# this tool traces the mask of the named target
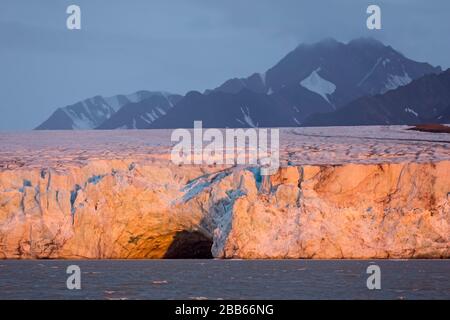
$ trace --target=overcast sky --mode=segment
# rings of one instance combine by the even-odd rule
[[[190,90],[200,90],[215,87],[228,78],[244,76],[267,70],[301,42],[314,42],[330,36],[345,42],[360,36],[372,36],[392,46],[411,58],[447,68],[450,64],[450,0],[401,0],[379,1],[351,0],[106,0],[27,0],[0,0],[0,130],[32,129],[47,118],[55,109],[98,94],[106,96],[140,90],[162,90],[183,94]],[[366,9],[369,4],[379,4],[382,10],[382,31],[369,31],[366,27]],[[80,5],[82,13],[82,31],[69,31],[66,27],[66,7],[71,4]]]

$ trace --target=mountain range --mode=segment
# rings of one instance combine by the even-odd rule
[[[131,95],[120,95],[108,98],[99,96],[56,110],[46,121],[36,128],[41,130],[112,129],[191,128],[195,120],[202,120],[204,127],[285,127],[308,126],[386,124],[414,124],[426,121],[440,122],[447,121],[450,110],[450,84],[447,80],[449,71],[442,73],[441,68],[409,59],[391,47],[371,38],[359,38],[345,44],[329,38],[314,44],[302,44],[289,53],[265,73],[256,73],[246,78],[236,78],[225,81],[222,85],[204,92],[191,91],[184,96],[162,92],[141,91]]]
[[[65,107],[59,108],[45,121],[36,128],[36,130],[78,130],[95,129],[105,125],[112,126],[117,125],[115,129],[133,129],[143,125],[142,121],[147,124],[159,117],[162,116],[180,100],[182,96],[161,92],[139,91],[135,93],[127,95],[119,95],[108,97],[96,96]],[[140,117],[135,117],[138,112]],[[144,103],[144,111],[141,110]]]
[[[362,97],[350,103],[346,106],[333,112],[313,114],[304,121],[303,125],[307,126],[378,125],[382,124],[391,125],[411,125],[429,123],[450,123],[450,69],[438,74],[432,74],[424,76],[410,83],[395,90],[389,91],[384,94]]]

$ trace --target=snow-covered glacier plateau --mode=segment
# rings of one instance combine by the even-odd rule
[[[39,258],[93,259],[138,258],[232,258],[257,259],[310,258],[323,259],[346,258],[450,258],[450,135],[409,131],[403,126],[367,127],[289,128],[280,130],[280,169],[273,176],[261,177],[257,166],[174,165],[170,160],[170,130],[86,131],[80,132],[45,131],[0,134],[0,258],[26,259]]]

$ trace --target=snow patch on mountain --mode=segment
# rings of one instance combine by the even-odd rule
[[[155,121],[155,120],[159,118],[158,117],[155,113],[154,109],[152,112],[148,112],[143,115],[143,118],[145,118],[147,123],[151,123]]]
[[[320,67],[315,70],[306,78],[300,82],[300,85],[309,90],[318,94],[322,97],[329,103],[331,104],[330,100],[329,100],[328,96],[334,93],[336,89],[336,85],[329,81],[322,78],[318,73],[321,69]]]
[[[120,100],[119,96],[114,96],[110,97],[106,97],[105,100],[108,105],[116,112],[119,110],[122,105],[121,101]]]
[[[417,117],[420,115],[414,110],[410,108],[405,108],[404,111],[408,113],[410,113]]]
[[[170,107],[170,108],[174,107],[174,105],[171,98],[170,97],[172,94],[168,92],[163,91],[162,93],[161,91],[161,93],[168,102]]]
[[[249,126],[253,128],[257,128],[258,127],[258,123],[255,124],[255,123],[251,117],[250,116],[250,112],[247,106],[245,111],[241,106],[241,111],[243,115],[244,119],[243,121],[240,119],[236,119],[239,123],[243,124],[247,124]]]
[[[376,62],[372,68],[369,71],[361,80],[358,84],[358,86],[361,86],[374,72],[382,60],[383,60],[383,66],[385,66],[385,62],[382,58],[378,58]]]
[[[149,124],[153,123],[155,120],[159,118],[159,114],[158,116],[154,110],[152,112],[148,112],[144,114],[140,117],[143,121]]]
[[[257,74],[260,76],[260,77],[263,85],[266,86],[266,72],[262,73]]]
[[[133,103],[137,103],[137,102],[141,101],[141,95],[137,92],[132,94],[126,96],[126,97],[129,101]]]
[[[165,115],[166,113],[162,108],[158,107],[155,108],[160,112],[161,115]]]
[[[403,76],[397,75],[389,75],[387,81],[385,85],[385,89],[383,93],[390,90],[393,90],[401,86],[404,86],[410,83],[412,80],[408,73],[404,72]]]
[[[73,124],[72,125],[72,129],[77,130],[87,130],[91,129],[96,126],[95,125],[91,120],[82,113],[78,115],[72,112],[70,111],[72,110],[65,109],[66,114],[71,118]]]
[[[71,119],[72,123],[72,129],[79,130],[86,130],[94,128],[96,124],[97,119],[102,119],[110,117],[115,111],[112,108],[105,100],[96,98],[92,98],[80,102],[80,107],[71,106],[63,108],[62,107],[62,111]]]

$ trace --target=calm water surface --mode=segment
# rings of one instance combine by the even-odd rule
[[[80,261],[54,260],[22,261],[0,260],[0,299],[450,299],[450,260],[371,261],[313,260],[159,260],[90,260]],[[82,273],[81,280],[82,290],[67,290],[66,285],[67,276],[66,268],[73,264],[80,266]],[[367,277],[366,270],[369,265],[374,263],[381,267],[381,290],[368,290],[366,286]]]

